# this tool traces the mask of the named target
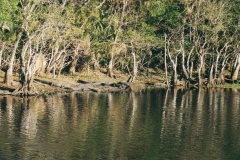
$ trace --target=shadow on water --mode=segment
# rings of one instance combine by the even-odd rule
[[[166,89],[154,89],[133,93],[106,93],[102,94],[89,92],[85,93],[58,94],[45,96],[33,97],[26,99],[8,96],[0,97],[0,159],[235,159],[240,158],[240,137],[239,133],[240,129],[240,113],[239,109],[240,103],[240,91],[236,89],[198,89],[184,90],[179,88]]]

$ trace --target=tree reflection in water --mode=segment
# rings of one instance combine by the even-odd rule
[[[240,103],[240,92],[236,89],[198,89],[184,90],[180,88],[167,89],[169,90],[159,89],[147,90],[142,92],[122,93],[109,93],[105,94],[93,93],[80,93],[60,94],[27,98],[20,98],[8,96],[0,97],[0,159],[206,159],[233,159],[237,157],[239,153],[240,143],[239,129],[240,123],[240,113],[239,109]]]

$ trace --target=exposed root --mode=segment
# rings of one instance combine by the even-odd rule
[[[33,85],[30,89],[28,86],[21,86],[23,87],[18,87],[15,91],[14,90],[12,94],[14,95],[21,96],[32,96],[40,94],[39,93],[35,87]]]

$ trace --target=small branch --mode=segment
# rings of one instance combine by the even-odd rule
[[[100,9],[105,2],[105,0],[103,0],[96,8],[96,9]]]

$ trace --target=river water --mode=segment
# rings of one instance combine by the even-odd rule
[[[106,93],[102,94],[90,92],[86,93],[57,94],[24,99],[8,96],[0,97],[0,160],[17,159],[58,159],[56,160],[81,159],[87,160],[96,159],[108,159],[112,160],[119,159],[148,159],[152,160],[156,159],[199,160],[217,159],[222,160],[235,160],[240,159],[240,91],[236,89],[221,89],[201,90],[193,89],[189,90],[173,89],[168,90],[162,89],[149,89],[145,91],[134,93]]]

